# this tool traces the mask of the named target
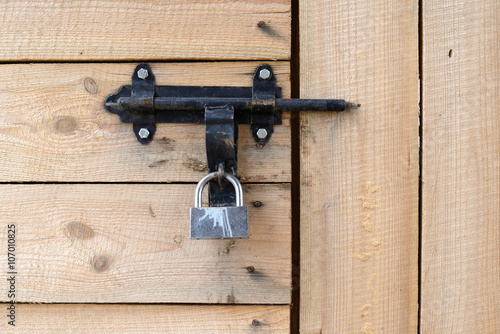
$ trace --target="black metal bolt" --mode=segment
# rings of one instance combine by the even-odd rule
[[[259,23],[258,21],[258,27],[263,28],[265,26],[265,22],[264,21],[260,21]]]
[[[262,202],[258,201],[256,201],[253,203],[254,207],[261,207],[262,206]]]
[[[253,326],[257,326],[261,323],[257,320],[255,318],[252,322],[252,323]]]
[[[248,272],[254,272],[255,270],[254,266],[248,266],[247,269]]]

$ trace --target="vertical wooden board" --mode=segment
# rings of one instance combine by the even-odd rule
[[[363,2],[320,0],[301,0],[300,5],[300,32],[301,40],[300,81],[302,98],[342,98],[361,104],[361,108],[340,114],[303,112],[301,116],[301,281],[300,327],[302,333],[415,333],[417,328],[418,294],[418,4],[416,0]]]
[[[422,333],[500,333],[500,210],[500,62],[499,58],[500,20],[500,4],[497,0],[451,1],[424,0],[423,5],[423,66],[422,70],[423,108],[422,203],[421,322]]]
[[[240,1],[216,0],[196,0],[192,1],[176,0],[163,1],[157,0],[96,0],[80,1],[56,0],[46,1],[11,0],[2,2],[0,9],[1,26],[0,31],[0,60],[9,62],[28,61],[86,61],[146,59],[150,60],[195,59],[211,60],[226,59],[290,59],[290,0],[244,0]]]
[[[3,319],[0,323],[0,332],[5,333],[20,334],[24,333],[51,334],[70,333],[74,334],[143,333],[183,333],[187,334],[210,333],[289,333],[289,306],[249,306],[181,305],[120,305],[64,304],[40,305],[16,304],[14,328]],[[6,311],[8,304],[0,304],[1,309]]]

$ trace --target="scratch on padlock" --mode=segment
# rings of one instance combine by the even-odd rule
[[[209,210],[212,208],[207,208],[204,216],[200,218],[201,222],[206,220],[204,219],[213,220],[213,228],[222,228],[222,233],[224,237],[233,237],[232,230],[229,221],[228,213],[226,208],[222,207],[223,208],[217,208],[217,210]]]

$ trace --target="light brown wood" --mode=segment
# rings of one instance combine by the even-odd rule
[[[141,145],[134,136],[131,123],[121,123],[120,118],[104,109],[104,101],[107,95],[114,93],[123,85],[129,84],[136,64],[37,64],[1,65],[0,88],[0,153],[2,160],[0,167],[0,182],[35,181],[122,182],[126,181],[145,182],[197,182],[207,173],[206,162],[204,124],[159,124],[153,142],[148,145]],[[241,125],[239,133],[239,174],[242,182],[290,182],[290,139],[289,114],[285,113],[282,125],[275,126],[275,131],[269,143],[262,149],[257,148],[251,134],[249,125]],[[255,62],[233,63],[187,63],[151,64],[158,85],[205,85],[252,86],[252,74],[259,63]],[[283,94],[286,98],[290,93],[289,62],[273,62],[279,86],[283,87]]]
[[[290,59],[290,0],[196,1],[171,0],[167,1],[150,0],[138,1],[131,0],[51,1],[34,1],[16,0],[4,2],[0,11],[2,22],[0,29],[0,61],[68,61],[133,60],[201,59],[205,60],[236,59]],[[261,21],[266,24],[262,27],[258,27]]]
[[[418,305],[418,23],[418,1],[370,1],[360,2],[321,0],[300,0],[300,70],[301,98],[344,98],[362,105],[359,109],[337,114],[322,112],[301,114],[301,255],[301,298],[300,324],[302,333],[416,333]]]
[[[14,223],[16,227],[17,253],[17,302],[84,303],[205,303],[286,304],[290,303],[291,273],[290,184],[260,185],[244,185],[244,203],[249,206],[250,238],[229,240],[189,240],[189,208],[193,206],[195,184],[154,185],[150,184],[98,184],[20,185],[0,185],[1,208],[0,212],[0,244],[7,245],[7,226]],[[1,279],[0,291],[8,291],[8,281]],[[264,204],[257,208],[251,204],[256,200]],[[7,301],[7,294],[0,294],[0,301]],[[253,265],[254,271],[247,270]]]
[[[266,306],[172,305],[91,305],[87,304],[79,305],[71,304],[36,305],[16,304],[16,327],[9,326],[6,321],[0,322],[0,332],[5,333],[35,333],[39,334],[60,333],[84,334],[93,333],[97,334],[120,333],[190,333],[194,334],[207,333],[289,333],[289,306]],[[1,309],[5,311],[8,304],[0,304]]]
[[[423,101],[422,218],[421,298],[421,333],[500,333],[500,113],[500,75],[499,42],[500,2],[493,0],[481,0],[469,1],[457,0],[443,1],[423,1]]]

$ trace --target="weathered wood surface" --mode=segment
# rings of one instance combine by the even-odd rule
[[[3,2],[1,11],[0,42],[0,61],[67,61],[136,60],[199,59],[208,60],[231,59],[290,59],[290,0],[196,1],[171,0],[167,1],[150,0],[144,1],[125,0],[55,1],[35,1],[18,0]],[[261,21],[266,24],[262,27],[258,27]]]
[[[6,321],[0,322],[0,332],[18,334],[25,333],[49,334],[50,333],[94,334],[123,333],[189,333],[193,334],[210,333],[289,333],[289,306],[281,306],[191,305],[118,305],[66,304],[38,305],[16,304],[17,318],[15,327],[9,326]],[[1,309],[5,310],[8,304],[0,304]]]
[[[500,77],[499,42],[500,2],[493,0],[481,0],[471,1],[455,0],[446,2],[429,0],[423,2],[423,79],[422,84],[423,98],[422,218],[421,333],[500,333],[500,113]]]
[[[244,203],[249,206],[250,239],[241,240],[189,240],[189,209],[193,204],[195,184],[156,185],[152,184],[47,184],[41,185],[0,185],[0,226],[4,226],[0,232],[0,244],[7,245],[7,225],[15,223],[17,242],[17,302],[81,303],[205,303],[286,304],[290,302],[291,274],[290,188],[289,184],[261,185],[244,185]],[[4,278],[0,282],[0,291],[8,291],[8,282]],[[257,208],[251,204],[259,200],[263,205]],[[0,301],[7,301],[7,294],[0,294]],[[249,271],[248,266],[253,266],[255,270]]]
[[[301,113],[301,303],[300,325],[302,333],[416,333],[418,305],[418,85],[418,1],[340,2],[328,0],[300,0],[300,70],[301,98],[343,98],[363,105],[359,109],[343,113]]]
[[[89,182],[101,181],[106,182],[196,182],[207,173],[206,162],[204,125],[200,124],[159,124],[153,142],[148,145],[139,144],[132,131],[132,123],[121,123],[118,116],[105,110],[104,103],[106,96],[117,91],[121,85],[130,84],[132,74],[136,64],[95,64],[36,64],[0,65],[0,135],[1,147],[0,182],[24,181]],[[289,113],[285,113],[283,124],[276,127],[269,144],[262,149],[257,148],[247,125],[241,125],[239,133],[239,174],[242,182],[291,182]],[[255,62],[233,63],[177,63],[151,64],[158,85],[206,85],[251,86],[253,73],[259,63]],[[284,96],[290,95],[289,62],[272,62]]]

